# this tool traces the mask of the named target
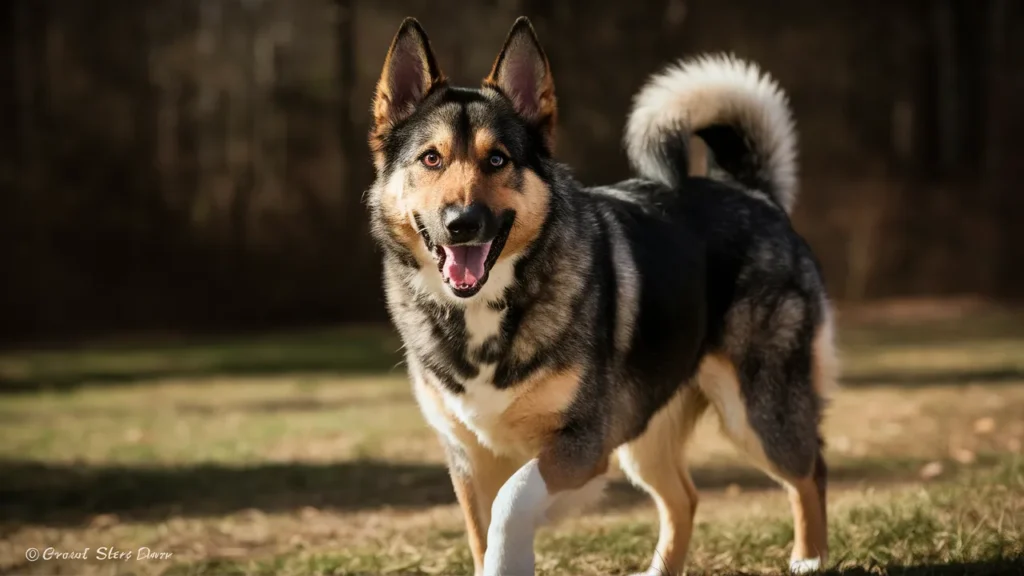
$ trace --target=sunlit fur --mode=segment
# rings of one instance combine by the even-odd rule
[[[703,130],[715,127],[731,127],[738,134],[749,135],[749,156],[743,155],[723,159],[738,164],[731,171],[742,185],[774,197],[787,212],[791,212],[797,193],[797,158],[795,126],[786,96],[775,80],[761,71],[757,65],[727,55],[710,55],[680,62],[653,76],[636,96],[627,124],[625,140],[627,153],[633,165],[642,176],[674,186],[686,175],[679,173],[674,162],[659,151],[667,139],[680,132],[701,134]]]
[[[504,150],[504,146],[495,139],[491,126],[470,124],[457,133],[455,125],[460,112],[458,103],[439,107],[424,124],[429,127],[422,137],[422,142],[408,149],[409,161],[394,167],[371,190],[371,200],[381,219],[375,223],[377,235],[386,235],[387,240],[399,243],[416,258],[422,269],[424,286],[440,286],[440,274],[418,230],[415,215],[434,215],[449,204],[467,205],[474,201],[483,202],[497,215],[512,209],[517,215],[502,252],[498,257],[499,261],[512,259],[528,247],[539,232],[546,216],[550,190],[531,168],[510,166],[498,171],[486,170],[486,163],[492,149]],[[430,170],[414,159],[430,147],[438,150],[444,163],[444,170]],[[459,146],[459,139],[472,141],[472,146]]]
[[[802,571],[827,562],[826,479],[819,424],[837,373],[832,340],[833,322],[817,260],[789,221],[796,190],[796,139],[793,119],[781,87],[751,64],[721,55],[680,63],[657,75],[640,91],[626,128],[627,153],[639,177],[605,186],[584,187],[553,156],[557,104],[554,76],[532,27],[522,18],[513,27],[480,88],[456,88],[447,82],[418,23],[407,19],[392,42],[373,103],[373,126],[368,137],[378,177],[367,195],[373,233],[383,256],[383,287],[391,317],[400,334],[417,401],[445,447],[455,492],[464,514],[476,575],[533,569],[532,541],[537,522],[559,516],[594,494],[616,451],[628,477],[656,500],[661,526],[649,573],[679,573],[684,567],[698,498],[686,465],[686,444],[696,421],[709,407],[745,459],[781,482],[790,493],[795,523],[791,570]],[[443,216],[447,207],[484,206],[494,227],[480,233],[473,246],[490,246],[482,282],[471,293],[448,285],[439,269],[452,233]],[[435,167],[423,163],[426,151],[437,155]],[[493,165],[495,153],[508,160]]]

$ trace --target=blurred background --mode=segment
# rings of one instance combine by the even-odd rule
[[[444,71],[457,82],[475,85],[486,74],[514,17],[530,15],[552,61],[560,103],[560,155],[585,183],[601,183],[629,176],[619,140],[631,97],[647,76],[678,56],[724,50],[761,63],[790,93],[800,130],[802,190],[794,220],[822,260],[832,295],[839,301],[963,294],[1009,299],[1024,297],[1024,198],[1019,185],[1024,175],[1024,37],[1024,3],[1012,0],[957,1],[787,0],[767,10],[756,0],[689,0],[554,2],[539,0],[436,1],[302,0],[9,0],[2,3],[0,173],[0,338],[9,344],[64,341],[115,334],[219,332],[386,321],[379,282],[379,263],[370,239],[361,195],[373,178],[365,140],[371,94],[391,38],[403,16],[416,15],[429,33]]]
[[[412,14],[425,26],[444,71],[457,82],[474,85],[487,73],[515,17],[530,16],[551,59],[560,103],[559,151],[584,183],[599,184],[630,176],[619,140],[632,96],[648,76],[678,57],[723,50],[762,64],[789,92],[800,132],[801,188],[794,223],[820,258],[838,310],[843,387],[825,419],[833,557],[844,575],[1024,574],[1024,306],[1024,18],[1022,0],[558,0],[3,0],[0,8],[0,574],[266,575],[469,574],[472,563],[442,450],[411,396],[397,336],[389,326],[362,196],[373,177],[366,141],[371,93],[400,20]],[[775,574],[786,566],[793,530],[784,492],[740,459],[707,418],[688,454],[701,495],[689,573]],[[609,498],[599,512],[539,536],[539,565],[544,576],[607,576],[645,569],[658,531],[650,501],[614,472]],[[113,565],[95,558],[100,546],[170,555]],[[91,550],[93,559],[26,560],[26,549]]]

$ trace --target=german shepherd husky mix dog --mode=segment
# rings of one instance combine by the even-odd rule
[[[687,440],[697,419],[710,405],[738,450],[789,490],[795,523],[791,571],[812,572],[827,562],[826,471],[819,429],[825,396],[835,379],[830,312],[818,263],[788,219],[796,197],[796,138],[787,99],[776,83],[753,65],[722,55],[681,62],[654,76],[637,95],[625,129],[625,149],[637,177],[608,186],[584,187],[553,157],[557,111],[553,74],[530,22],[517,20],[480,89],[449,85],[418,22],[405,19],[390,47],[372,106],[373,124],[369,138],[377,178],[367,196],[373,233],[383,253],[384,284],[389,312],[401,335],[416,399],[446,448],[455,493],[463,511],[477,575],[533,575],[535,530],[597,494],[613,453],[630,479],[655,499],[661,530],[648,574],[678,573],[683,569],[698,498],[686,465]],[[698,157],[711,158],[726,178],[708,179]]]

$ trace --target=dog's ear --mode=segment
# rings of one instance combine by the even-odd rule
[[[410,116],[417,105],[435,85],[444,81],[443,75],[437,64],[426,34],[415,18],[406,18],[394,38],[386,57],[381,77],[377,85],[373,108],[375,135],[380,135],[396,123]]]
[[[553,147],[554,133],[557,116],[557,109],[553,78],[548,60],[529,20],[525,17],[520,17],[514,23],[489,75],[484,81],[484,85],[498,89],[511,100],[516,111],[525,119],[541,130],[549,147]]]

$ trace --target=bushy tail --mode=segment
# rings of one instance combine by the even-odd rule
[[[637,95],[626,127],[625,142],[628,157],[634,168],[642,177],[676,187],[689,175],[690,136],[699,135],[711,150],[715,164],[743,186],[764,192],[788,213],[792,210],[797,195],[797,138],[787,96],[775,81],[755,65],[728,55],[710,55],[680,62],[653,76]]]

